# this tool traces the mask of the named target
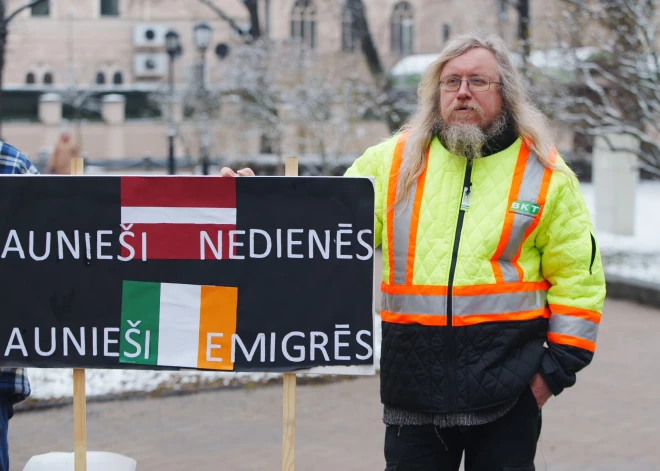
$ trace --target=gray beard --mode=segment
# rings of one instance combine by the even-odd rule
[[[455,155],[462,156],[471,161],[482,157],[482,149],[487,140],[500,134],[506,129],[507,121],[506,113],[501,113],[499,117],[485,129],[475,124],[451,124],[447,126],[443,126],[440,131],[440,136],[442,141],[449,152]]]

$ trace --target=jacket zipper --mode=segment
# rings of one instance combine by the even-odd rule
[[[456,409],[456,364],[454,340],[454,334],[452,326],[453,317],[452,312],[452,297],[453,281],[455,273],[457,261],[459,246],[465,215],[469,208],[471,195],[471,182],[472,164],[468,162],[464,178],[462,193],[461,205],[459,211],[450,265],[447,296],[446,356],[447,385],[448,395],[449,411],[453,413]]]

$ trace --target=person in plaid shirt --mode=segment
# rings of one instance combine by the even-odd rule
[[[26,371],[21,368],[0,368],[0,471],[9,471],[8,440],[8,423],[14,412],[14,404],[22,401],[29,397],[31,390]],[[12,146],[0,140],[0,174],[39,174],[37,168],[20,152]]]

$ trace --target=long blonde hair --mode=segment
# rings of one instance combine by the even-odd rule
[[[414,182],[424,170],[426,151],[441,120],[440,104],[440,79],[442,71],[447,62],[474,48],[483,48],[489,50],[497,57],[503,106],[508,112],[518,134],[526,138],[532,150],[544,166],[572,175],[572,171],[566,167],[556,165],[550,162],[549,157],[554,150],[551,144],[553,137],[548,120],[544,115],[532,102],[519,74],[513,65],[509,51],[503,40],[494,34],[469,32],[457,36],[448,42],[439,56],[423,73],[418,89],[418,109],[401,131],[408,133],[399,176],[399,189],[397,203],[408,198]]]

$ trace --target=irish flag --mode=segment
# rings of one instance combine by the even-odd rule
[[[236,182],[234,178],[211,177],[191,177],[182,178],[162,177],[125,177],[121,179],[121,226],[124,232],[133,232],[136,241],[142,241],[141,233],[146,233],[146,259],[185,259],[200,260],[202,247],[200,241],[202,230],[218,246],[218,235],[221,230],[222,259],[228,258],[229,231],[236,229]],[[135,259],[139,261],[142,257],[142,243],[135,243]],[[204,244],[205,259],[216,259],[210,246]],[[129,256],[128,249],[122,247],[122,256]]]
[[[122,293],[122,312],[120,350],[120,363],[221,370],[233,370],[231,359],[231,348],[232,334],[236,333],[238,289],[233,287],[128,281],[124,281]]]

